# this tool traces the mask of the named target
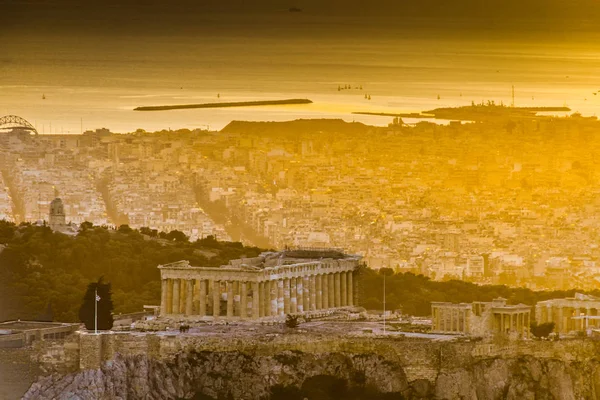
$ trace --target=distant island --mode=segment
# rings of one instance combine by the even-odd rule
[[[567,107],[511,107],[503,105],[497,105],[492,102],[485,103],[473,104],[470,106],[439,108],[418,113],[400,113],[366,112],[353,112],[353,114],[383,116],[407,118],[428,118],[454,120],[473,121],[477,121],[501,118],[517,118],[522,119],[535,118],[539,118],[538,113],[543,112],[568,112],[572,110]]]
[[[235,102],[208,103],[196,104],[171,105],[155,106],[146,106],[136,107],[133,111],[161,111],[183,109],[214,108],[240,107],[257,106],[282,105],[310,104],[314,102],[308,99],[286,99],[284,100],[271,100],[257,101]]]

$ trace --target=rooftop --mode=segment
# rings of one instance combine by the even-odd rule
[[[258,257],[234,259],[229,261],[229,264],[220,266],[221,269],[231,269],[257,271],[284,266],[289,266],[307,264],[327,260],[346,260],[357,261],[362,257],[355,255],[345,254],[342,250],[331,248],[301,248],[299,249],[288,249],[281,251],[262,252]],[[184,260],[159,266],[159,268],[177,269],[182,268],[198,268],[197,266],[191,267],[188,261]]]
[[[12,333],[31,330],[55,328],[69,326],[75,324],[51,322],[25,321],[9,321],[0,323],[0,330],[11,331]]]

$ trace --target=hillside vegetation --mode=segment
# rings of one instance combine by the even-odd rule
[[[437,301],[458,303],[462,302],[469,303],[475,301],[490,301],[495,298],[502,297],[508,300],[508,304],[520,304],[535,305],[537,302],[555,298],[573,297],[575,290],[559,291],[534,291],[524,288],[515,288],[502,285],[479,285],[472,283],[458,280],[440,281],[433,281],[422,275],[416,275],[412,273],[394,273],[392,269],[383,268],[377,271],[366,268],[361,268],[359,293],[361,298],[361,305],[368,309],[383,309],[383,301],[384,275],[386,275],[386,309],[391,310],[402,308],[403,313],[418,316],[431,315],[431,302]],[[591,295],[600,296],[600,291],[592,291]]]
[[[115,313],[142,311],[142,305],[160,305],[160,275],[157,265],[185,259],[198,266],[219,266],[241,256],[254,257],[263,250],[253,247],[244,247],[241,243],[219,242],[210,237],[190,243],[184,235],[176,231],[158,236],[157,232],[142,228],[146,235],[125,225],[116,230],[84,223],[79,234],[73,237],[54,232],[47,226],[36,226],[28,224],[17,225],[0,220],[0,241],[5,247],[0,254],[0,320],[17,319],[46,319],[50,317],[58,321],[77,321],[77,316],[87,285],[101,277],[112,284]]]
[[[54,232],[49,227],[26,224],[17,225],[0,220],[0,242],[4,247],[0,254],[0,321],[12,319],[39,319],[69,322],[77,321],[77,316],[87,285],[101,277],[112,284],[115,313],[140,312],[143,305],[160,305],[160,275],[157,265],[182,260],[189,260],[192,265],[217,267],[232,259],[256,256],[265,250],[254,247],[246,247],[238,242],[218,242],[212,236],[190,243],[182,232],[159,233],[148,228],[132,229],[125,225],[116,230],[84,223],[77,237]],[[574,295],[574,291],[537,292],[525,289],[502,286],[482,286],[460,281],[437,282],[423,276],[409,273],[395,273],[389,269],[373,270],[362,266],[359,272],[359,288],[360,304],[369,309],[383,309],[383,276],[386,275],[386,309],[402,308],[404,313],[421,316],[429,315],[431,301],[471,302],[476,301],[489,301],[497,297],[507,298],[511,304],[520,303],[534,305],[537,301]]]

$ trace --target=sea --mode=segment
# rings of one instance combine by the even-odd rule
[[[392,117],[356,115],[352,112],[405,113],[491,101],[500,104],[522,106],[566,106],[586,116],[596,115],[600,109],[600,36],[596,33],[551,34],[552,26],[531,33],[526,30],[461,29],[458,23],[449,28],[423,30],[389,23],[385,26],[364,25],[354,19],[329,19],[288,13],[278,16],[284,20],[265,29],[260,20],[229,21],[220,25],[218,16],[199,22],[195,29],[136,31],[132,29],[99,30],[22,27],[0,36],[0,115],[18,115],[29,121],[41,134],[79,133],[88,129],[107,128],[114,132],[173,130],[185,128],[219,130],[234,120],[261,121],[283,121],[304,118],[335,118],[380,126],[390,124]],[[305,98],[314,102],[306,105],[178,110],[151,112],[133,111],[138,106],[290,99]],[[417,120],[405,119],[408,124]]]

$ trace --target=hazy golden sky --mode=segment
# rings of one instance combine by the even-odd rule
[[[467,27],[493,28],[505,30],[524,29],[536,29],[551,32],[562,29],[596,29],[600,23],[600,1],[596,0],[365,0],[194,0],[175,1],[155,0],[140,1],[134,0],[106,0],[102,1],[68,0],[0,0],[0,35],[12,31],[53,31],[102,29],[106,33],[128,29],[132,31],[142,29],[146,32],[162,32],[193,27],[208,23],[218,26],[220,22],[230,29],[235,28],[226,17],[245,17],[256,22],[257,28],[282,22],[276,17],[288,13],[291,6],[304,10],[295,17],[299,21],[312,17],[324,17],[322,23],[333,32],[340,29],[337,17],[353,17],[365,24],[375,25],[380,29],[397,29],[407,24],[431,27],[442,26],[453,21],[458,21],[452,28]],[[219,18],[206,21],[207,15],[218,14]]]

